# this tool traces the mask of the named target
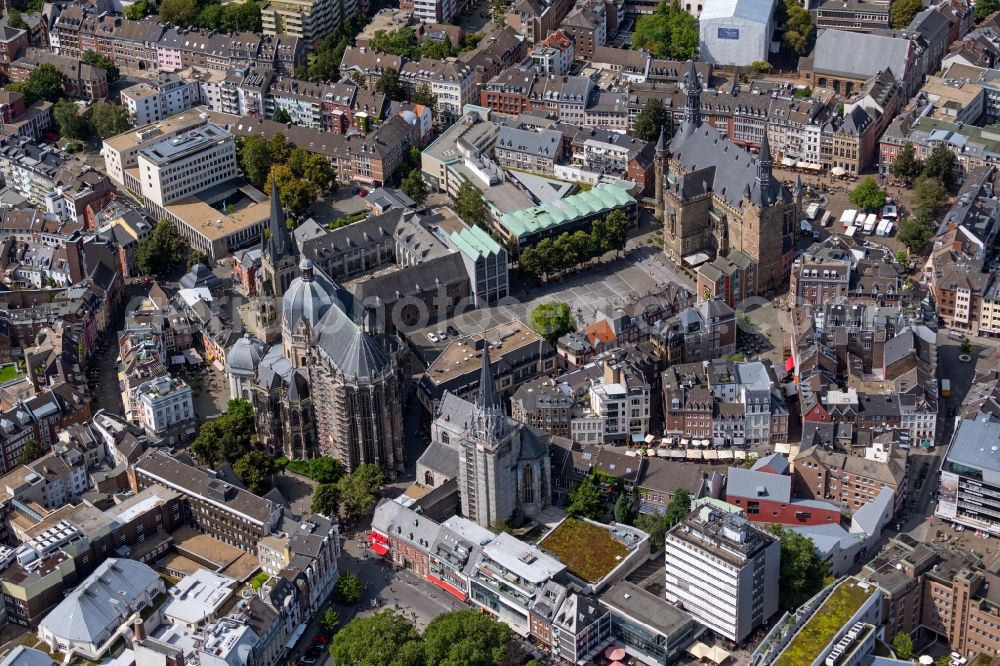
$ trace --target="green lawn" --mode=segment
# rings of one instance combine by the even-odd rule
[[[834,637],[838,631],[850,620],[867,598],[874,593],[875,587],[870,585],[867,590],[858,587],[851,579],[840,585],[825,601],[796,636],[776,661],[774,666],[808,666],[819,656],[820,652]]]
[[[10,363],[0,366],[0,384],[20,377],[23,375],[18,370],[17,364]]]
[[[588,582],[596,582],[605,576],[626,557],[628,550],[625,545],[611,537],[607,529],[593,525],[577,518],[568,518],[550,535],[542,541],[539,545],[560,559],[567,567],[571,573]]]

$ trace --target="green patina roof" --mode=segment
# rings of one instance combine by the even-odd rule
[[[491,236],[479,227],[472,227],[450,234],[449,237],[459,250],[474,261],[489,254],[498,254],[502,248]]]
[[[636,203],[635,199],[619,186],[607,184],[552,202],[526,209],[505,214],[501,218],[501,224],[513,234],[519,237],[551,228],[582,218]]]

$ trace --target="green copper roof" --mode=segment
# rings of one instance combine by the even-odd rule
[[[553,202],[503,215],[500,223],[517,237],[541,231],[596,214],[607,212],[628,205],[634,205],[637,201],[622,188],[616,185],[606,184]]]
[[[481,228],[475,226],[453,233],[448,236],[462,253],[475,261],[484,256],[491,254],[498,254],[502,247]]]

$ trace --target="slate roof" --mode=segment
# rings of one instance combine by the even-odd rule
[[[557,159],[562,149],[562,133],[556,130],[543,130],[539,132],[521,129],[505,125],[500,127],[495,146],[501,148],[525,153],[539,157]]]
[[[907,65],[911,46],[910,39],[841,30],[826,29],[819,32],[813,54],[813,69],[820,72],[846,75],[859,78],[868,78],[887,66],[898,76],[902,77],[909,69]]]
[[[726,492],[727,496],[752,499],[761,499],[786,503],[790,501],[791,493],[791,478],[788,476],[763,472],[735,467],[729,467]]]

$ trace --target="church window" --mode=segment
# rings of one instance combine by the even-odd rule
[[[521,499],[522,503],[531,504],[535,502],[535,487],[534,470],[532,465],[528,464],[522,468],[522,478]]]

